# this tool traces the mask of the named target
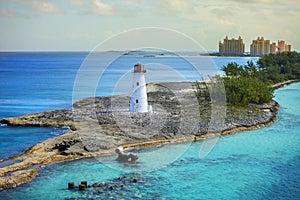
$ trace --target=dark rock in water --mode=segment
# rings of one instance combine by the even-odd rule
[[[68,189],[74,189],[75,187],[75,186],[74,182],[69,182],[68,185]]]
[[[84,184],[80,184],[79,186],[79,190],[81,190],[81,191],[86,189],[86,185]]]
[[[106,183],[101,183],[100,182],[99,187],[105,187],[106,185]]]
[[[87,181],[81,181],[81,184],[85,185],[87,188]]]
[[[138,180],[137,178],[133,178],[132,181],[133,182],[135,183],[139,181]]]
[[[92,183],[92,187],[98,187],[100,185],[98,183],[94,183],[93,185]]]
[[[110,186],[108,187],[110,190],[114,190],[116,188],[114,186]]]

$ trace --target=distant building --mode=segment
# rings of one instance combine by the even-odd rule
[[[250,46],[250,54],[253,56],[262,56],[266,54],[270,54],[270,50],[271,46],[270,44],[270,40],[266,40],[262,37],[259,37],[255,40],[253,40],[251,45]]]
[[[279,53],[289,51],[287,52],[291,51],[291,45],[289,45],[285,44],[285,41],[281,40],[279,41],[278,39],[278,47],[277,45],[278,51]]]
[[[289,45],[285,44],[285,41],[281,40],[280,42],[279,40],[277,46],[275,42],[271,43],[270,44],[270,40],[266,40],[262,37],[259,37],[255,40],[253,40],[251,45],[250,46],[250,55],[253,56],[262,56],[268,54],[274,54],[277,52],[282,53],[280,52],[291,51],[291,45]]]
[[[276,53],[277,45],[276,47],[276,42],[272,42],[274,43],[270,44],[270,54],[275,54]]]
[[[233,38],[229,40],[227,35],[224,39],[223,44],[220,40],[219,45],[219,55],[224,56],[237,56],[244,55],[245,49],[245,45],[240,35],[238,39]]]

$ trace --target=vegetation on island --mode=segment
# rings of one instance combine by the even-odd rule
[[[273,84],[293,79],[300,79],[300,53],[296,52],[282,52],[284,53],[270,54],[266,55],[259,59],[256,66],[252,61],[247,63],[246,65],[239,65],[236,63],[230,63],[222,69],[228,77],[253,77],[257,78],[262,81],[271,84]]]
[[[300,79],[300,53],[296,52],[282,52],[284,53],[270,54],[264,56],[258,60],[257,64],[254,64],[251,60],[244,65],[240,65],[234,62],[228,64],[222,68],[226,76],[222,77],[213,77],[217,79],[222,79],[225,87],[226,95],[226,101],[228,105],[247,106],[251,103],[261,104],[264,103],[268,103],[272,101],[273,94],[273,90],[272,85],[281,82],[293,79]],[[199,87],[199,82],[196,82],[196,92],[198,96],[208,95],[208,91],[202,91],[207,89],[203,86]]]
[[[260,73],[259,74],[259,78],[263,81],[269,81],[274,84],[277,83],[289,80],[296,79],[300,79],[300,53],[296,52],[283,52],[285,53],[271,54],[267,55],[258,60],[257,64]]]
[[[223,79],[226,92],[226,100],[228,104],[242,106],[246,106],[250,103],[257,103],[255,104],[267,103],[271,102],[273,97],[273,90],[270,84],[264,82],[255,77],[224,77]]]

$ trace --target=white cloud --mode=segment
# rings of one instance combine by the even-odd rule
[[[73,6],[84,6],[84,4],[85,4],[83,0],[70,0],[70,4]]]
[[[0,15],[2,16],[11,17],[15,17],[19,15],[14,11],[10,9],[6,8],[1,8],[0,11]]]
[[[219,22],[221,25],[226,26],[232,26],[233,24],[233,22],[228,20],[220,19]]]
[[[188,1],[180,0],[157,0],[159,7],[168,12],[172,14],[190,14],[195,12],[193,11],[195,11],[192,3]]]
[[[230,0],[233,1],[240,3],[255,3],[256,4],[263,3],[267,4],[276,2],[276,0]]]
[[[211,10],[211,13],[215,14],[217,17],[232,16],[233,16],[233,9],[231,9],[227,7],[225,8],[215,8]]]
[[[101,0],[93,0],[92,5],[93,3],[93,9],[92,7],[91,13],[97,15],[112,15],[114,12],[113,6],[108,4],[103,3]]]
[[[59,11],[59,9],[54,5],[49,2],[43,1],[32,1],[31,4],[32,9],[40,12],[50,13],[54,13]]]

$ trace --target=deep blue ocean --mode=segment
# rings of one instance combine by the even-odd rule
[[[300,199],[300,137],[299,132],[300,116],[300,108],[297,104],[300,99],[300,84],[297,83],[275,91],[275,98],[281,105],[278,116],[277,121],[269,127],[224,137],[221,138],[211,152],[204,158],[199,158],[199,150],[202,142],[192,143],[186,151],[173,163],[157,170],[145,172],[129,167],[126,172],[113,169],[116,164],[112,161],[111,165],[104,164],[95,159],[87,159],[55,164],[44,168],[39,172],[39,176],[31,182],[12,190],[0,191],[0,199],[66,199],[70,198],[85,199],[131,199],[135,198],[146,199]],[[11,117],[47,110],[71,108],[74,83],[79,69],[88,53],[44,53],[0,53],[0,118]],[[111,95],[114,89],[115,84],[136,62],[149,63],[161,63],[182,72],[184,80],[202,79],[190,67],[184,68],[186,60],[171,56],[153,57],[136,56],[122,57],[114,62],[99,82],[95,95]],[[66,129],[48,128],[28,128],[0,126],[0,159],[4,159],[21,153],[26,149],[39,142],[66,132]],[[83,179],[89,183],[109,181],[123,175],[130,177],[139,177],[141,181],[135,184],[129,183],[125,189],[120,189],[99,194],[93,188],[83,192],[67,190],[67,183],[73,181],[78,185]],[[138,151],[141,163],[141,168],[161,163],[159,159],[153,163],[149,163],[148,156],[157,151],[156,147]],[[256,58],[217,58],[211,58],[218,69],[229,62],[235,62],[243,64],[250,60],[256,61]],[[167,145],[160,153],[165,154],[170,154],[178,149],[185,148],[185,144]],[[191,57],[192,62],[205,63],[206,57]],[[162,80],[169,81],[177,81],[166,75]],[[158,70],[150,64],[149,72]],[[98,67],[105,67],[99,63]],[[108,157],[108,161],[114,158]]]

